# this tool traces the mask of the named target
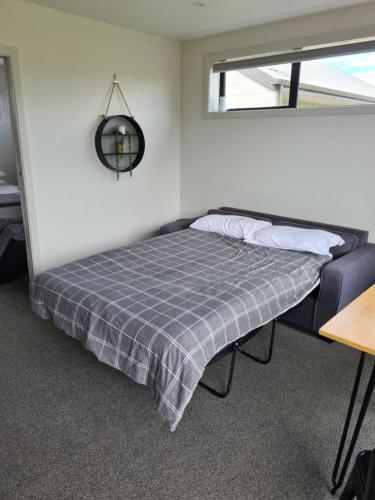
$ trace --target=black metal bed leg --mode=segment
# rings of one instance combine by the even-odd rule
[[[220,392],[218,391],[201,381],[199,381],[199,385],[205,389],[213,395],[220,398],[224,398],[229,394],[231,387],[233,377],[236,355],[237,349],[238,347],[236,342],[232,346],[232,353],[231,364],[228,379],[226,390],[224,392]]]
[[[337,455],[333,472],[332,479],[333,486],[330,493],[333,494],[340,488],[343,483],[351,457],[359,435],[375,385],[375,362],[374,364],[359,413],[357,420],[341,471],[338,480],[337,476],[350,424],[355,403],[359,385],[361,378],[365,357],[365,353],[362,352],[361,354],[353,389],[350,401],[347,415]]]
[[[274,341],[275,331],[276,320],[275,318],[272,322],[272,327],[270,341],[268,353],[267,357],[263,359],[249,353],[245,351],[239,346],[238,349],[240,353],[248,357],[254,361],[258,363],[264,364],[268,364],[271,361],[273,352]]]

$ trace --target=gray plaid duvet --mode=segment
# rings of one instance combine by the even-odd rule
[[[152,389],[157,413],[174,431],[210,359],[224,347],[250,331],[268,322],[299,302],[318,284],[321,267],[329,258],[306,253],[252,246],[239,240],[191,229],[187,229],[93,256],[49,271],[38,276],[30,286],[31,305],[34,311],[44,319],[51,318],[56,327],[78,340],[101,361],[121,371],[139,383],[148,385]]]

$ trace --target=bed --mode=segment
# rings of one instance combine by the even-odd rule
[[[149,386],[153,393],[155,409],[171,431],[175,430],[206,367],[213,358],[227,346],[277,317],[300,302],[318,285],[322,266],[329,261],[330,257],[295,251],[255,246],[241,240],[189,228],[87,258],[53,269],[38,276],[29,284],[32,309],[42,318],[52,320],[55,326],[78,340],[101,361],[119,370],[137,382]]]
[[[0,207],[20,205],[20,196],[18,187],[16,185],[0,180]]]
[[[25,239],[24,228],[22,221],[16,222],[12,221],[12,223],[6,226],[0,233],[0,285],[11,282],[22,276],[27,276],[27,257]]]
[[[22,274],[26,273],[27,269],[27,261],[24,229],[22,219],[19,190],[17,186],[4,180],[5,174],[0,169],[0,285],[14,280]]]
[[[18,187],[16,185],[6,182],[0,178],[0,221],[6,219],[21,219],[22,215],[21,213],[20,196]]]

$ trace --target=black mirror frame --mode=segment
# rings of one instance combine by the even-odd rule
[[[117,171],[116,168],[109,163],[103,151],[102,144],[102,135],[105,127],[112,119],[117,118],[121,118],[125,120],[130,123],[133,127],[137,136],[138,140],[138,151],[135,158],[130,167],[119,171],[119,173],[128,172],[132,171],[136,168],[143,158],[145,150],[145,140],[143,132],[141,128],[134,118],[126,115],[112,115],[103,119],[99,125],[96,131],[95,138],[95,146],[98,157],[102,164],[107,168],[113,171]]]

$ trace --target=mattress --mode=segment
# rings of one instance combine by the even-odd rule
[[[0,204],[0,220],[3,219],[9,219],[14,218],[12,219],[18,218],[18,219],[22,218],[22,213],[20,204],[5,206],[1,206],[1,202]]]
[[[208,363],[219,351],[242,336],[277,317],[301,301],[319,283],[320,269],[330,258],[308,253],[254,246],[235,239],[190,228],[89,257],[54,269],[37,276],[30,285],[31,308],[42,318],[52,320],[55,326],[78,340],[101,361],[119,370],[137,382],[149,386],[153,393],[155,409],[171,431],[175,430]]]
[[[0,195],[7,194],[14,194],[19,192],[18,187],[15,185],[5,182],[1,182],[0,185]]]
[[[6,183],[0,183],[0,207],[16,205],[20,204],[20,198],[19,191],[18,187],[12,184]]]

